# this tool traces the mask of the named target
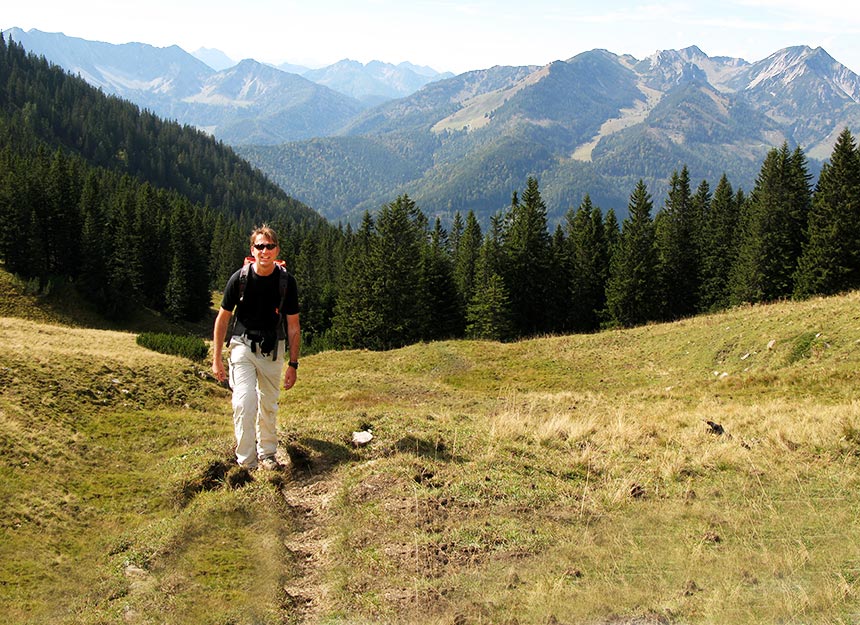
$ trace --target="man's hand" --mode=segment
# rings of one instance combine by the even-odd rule
[[[284,376],[284,389],[287,390],[291,389],[295,385],[297,378],[297,370],[291,366],[287,366]]]
[[[227,376],[223,362],[220,356],[216,359],[213,359],[212,367],[212,371],[214,376],[218,381],[223,383],[227,378]]]

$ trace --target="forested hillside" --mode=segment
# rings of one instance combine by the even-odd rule
[[[163,120],[124,101],[104,94],[10,41],[0,41],[0,217],[4,225],[0,239],[0,256],[8,269],[46,288],[51,279],[73,279],[109,316],[122,317],[131,306],[144,304],[178,319],[197,319],[209,308],[210,288],[221,284],[240,263],[247,246],[245,238],[252,225],[266,221],[276,225],[283,234],[288,255],[295,251],[302,230],[324,222],[314,211],[292,199],[223,144],[190,127]]]

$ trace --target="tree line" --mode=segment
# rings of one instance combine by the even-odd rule
[[[366,212],[360,227],[308,233],[293,263],[304,293],[303,316],[316,347],[388,349],[419,341],[466,337],[506,340],[551,333],[590,332],[605,328],[672,320],[742,304],[832,294],[860,287],[860,152],[849,129],[842,131],[814,189],[803,150],[785,145],[768,152],[751,193],[733,188],[725,174],[713,188],[704,180],[693,190],[686,166],[672,174],[666,199],[657,211],[646,186],[641,180],[630,194],[626,217],[620,224],[612,208],[603,213],[586,195],[579,207],[571,208],[551,233],[537,179],[530,177],[521,193],[514,192],[509,206],[495,214],[484,232],[473,213],[455,215],[448,231],[437,218],[433,224],[406,194],[387,204],[374,216]]]

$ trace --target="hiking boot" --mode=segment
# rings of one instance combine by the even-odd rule
[[[260,459],[259,463],[261,468],[265,470],[277,470],[281,468],[281,466],[278,462],[274,456],[270,456]]]

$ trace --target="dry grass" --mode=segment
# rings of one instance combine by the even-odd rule
[[[255,474],[249,482],[230,468],[229,396],[187,361],[139,349],[132,334],[52,325],[42,320],[0,319],[5,348],[0,357],[0,502],[5,507],[0,523],[0,609],[11,623],[450,623],[851,623],[860,618],[860,402],[855,398],[860,368],[860,293],[833,298],[738,309],[724,314],[629,330],[501,344],[466,341],[418,345],[388,353],[324,353],[303,359],[298,387],[283,396],[280,426],[293,469],[280,474]],[[350,432],[371,427],[375,438],[368,447],[353,448]]]

